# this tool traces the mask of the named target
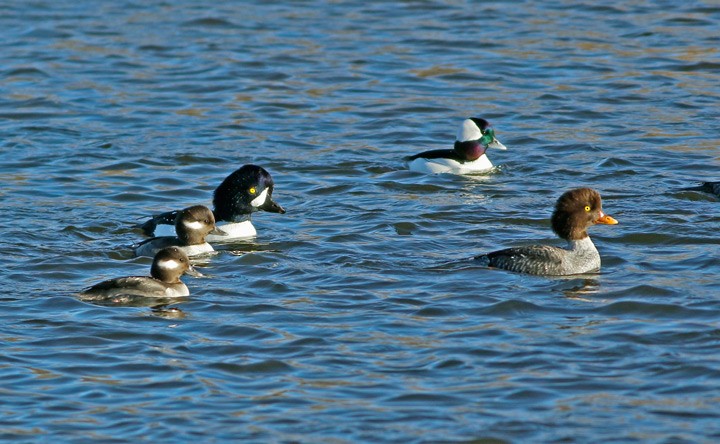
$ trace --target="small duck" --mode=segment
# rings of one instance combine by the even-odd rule
[[[142,242],[135,247],[135,255],[152,257],[159,251],[166,247],[175,246],[179,248],[189,257],[214,252],[213,246],[206,242],[206,237],[210,234],[226,236],[225,232],[216,227],[214,215],[210,209],[202,205],[198,205],[184,209],[177,213],[175,224],[176,236],[153,237]]]
[[[84,290],[79,294],[83,300],[96,300],[109,299],[122,296],[134,296],[152,298],[173,298],[189,296],[188,287],[179,278],[185,273],[199,275],[192,266],[186,254],[179,247],[169,247],[159,251],[155,256],[151,268],[151,276],[136,276],[124,277],[106,280]]]
[[[535,245],[505,249],[474,257],[486,266],[535,275],[569,275],[586,273],[599,270],[601,265],[600,256],[586,230],[591,226],[597,224],[617,225],[618,221],[603,212],[600,193],[587,187],[566,191],[558,200],[551,218],[552,229],[561,238],[568,242],[567,248],[543,245]]]
[[[410,170],[425,173],[438,173],[469,174],[488,171],[494,167],[485,153],[488,148],[494,148],[502,150],[507,150],[505,146],[496,139],[494,131],[487,120],[480,118],[468,118],[461,123],[453,149],[446,149],[426,151],[406,158]]]
[[[286,210],[281,206],[272,200],[274,185],[273,179],[267,171],[261,167],[254,165],[245,165],[226,177],[214,192],[213,203],[215,221],[227,222],[218,224],[227,235],[221,236],[210,234],[205,239],[209,242],[219,242],[252,237],[256,236],[257,232],[250,220],[251,213],[262,210],[269,212],[284,214]],[[157,215],[140,226],[146,235],[155,236],[173,236],[171,229],[177,215],[177,210]]]

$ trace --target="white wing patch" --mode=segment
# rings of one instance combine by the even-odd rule
[[[181,266],[179,262],[175,260],[169,259],[171,260],[163,260],[158,262],[158,266],[163,269],[169,270],[176,269],[180,268]]]
[[[256,208],[262,205],[266,202],[267,198],[268,189],[266,188],[254,199],[251,201],[251,205]]]

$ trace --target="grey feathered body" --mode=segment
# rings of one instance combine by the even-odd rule
[[[103,298],[125,295],[131,295],[149,297],[176,297],[189,296],[189,291],[186,285],[179,281],[175,283],[167,283],[148,276],[132,276],[112,279],[101,282],[83,291],[82,295],[84,299]]]
[[[567,249],[553,246],[538,245],[509,248],[478,256],[474,259],[480,261],[482,265],[511,271],[536,275],[568,275],[585,273],[596,271],[600,268],[600,257],[598,251],[589,237],[583,238],[585,239],[569,241]]]

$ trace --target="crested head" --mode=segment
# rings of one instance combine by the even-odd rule
[[[617,224],[615,220],[603,212],[601,196],[598,192],[590,188],[579,188],[565,192],[558,200],[551,218],[552,230],[560,237],[567,240],[581,240],[588,236],[586,229],[597,223],[608,224]]]
[[[485,130],[490,127],[489,122],[481,118],[468,118],[463,121],[457,133],[456,140],[460,142],[475,141],[481,139]]]
[[[239,222],[248,216],[253,212],[261,210],[273,212],[284,213],[284,209],[272,200],[272,194],[274,187],[273,179],[264,168],[254,165],[245,165],[227,176],[215,190],[213,200],[215,217],[219,220],[234,222]]]
[[[483,156],[491,143],[497,142],[498,146],[504,148],[494,137],[494,132],[490,124],[487,120],[480,118],[469,118],[464,120],[458,132],[454,146],[454,150],[460,158],[466,161],[474,161]]]
[[[169,247],[161,250],[155,255],[151,269],[151,277],[167,283],[174,283],[179,282],[179,277],[192,268],[187,255],[179,247]]]

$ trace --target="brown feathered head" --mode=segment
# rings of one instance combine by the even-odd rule
[[[558,200],[551,218],[552,230],[560,237],[567,240],[579,240],[588,236],[586,229],[595,224],[617,224],[618,222],[613,218],[605,214],[602,209],[602,202],[600,194],[595,190],[588,188],[579,188],[565,192]]]

